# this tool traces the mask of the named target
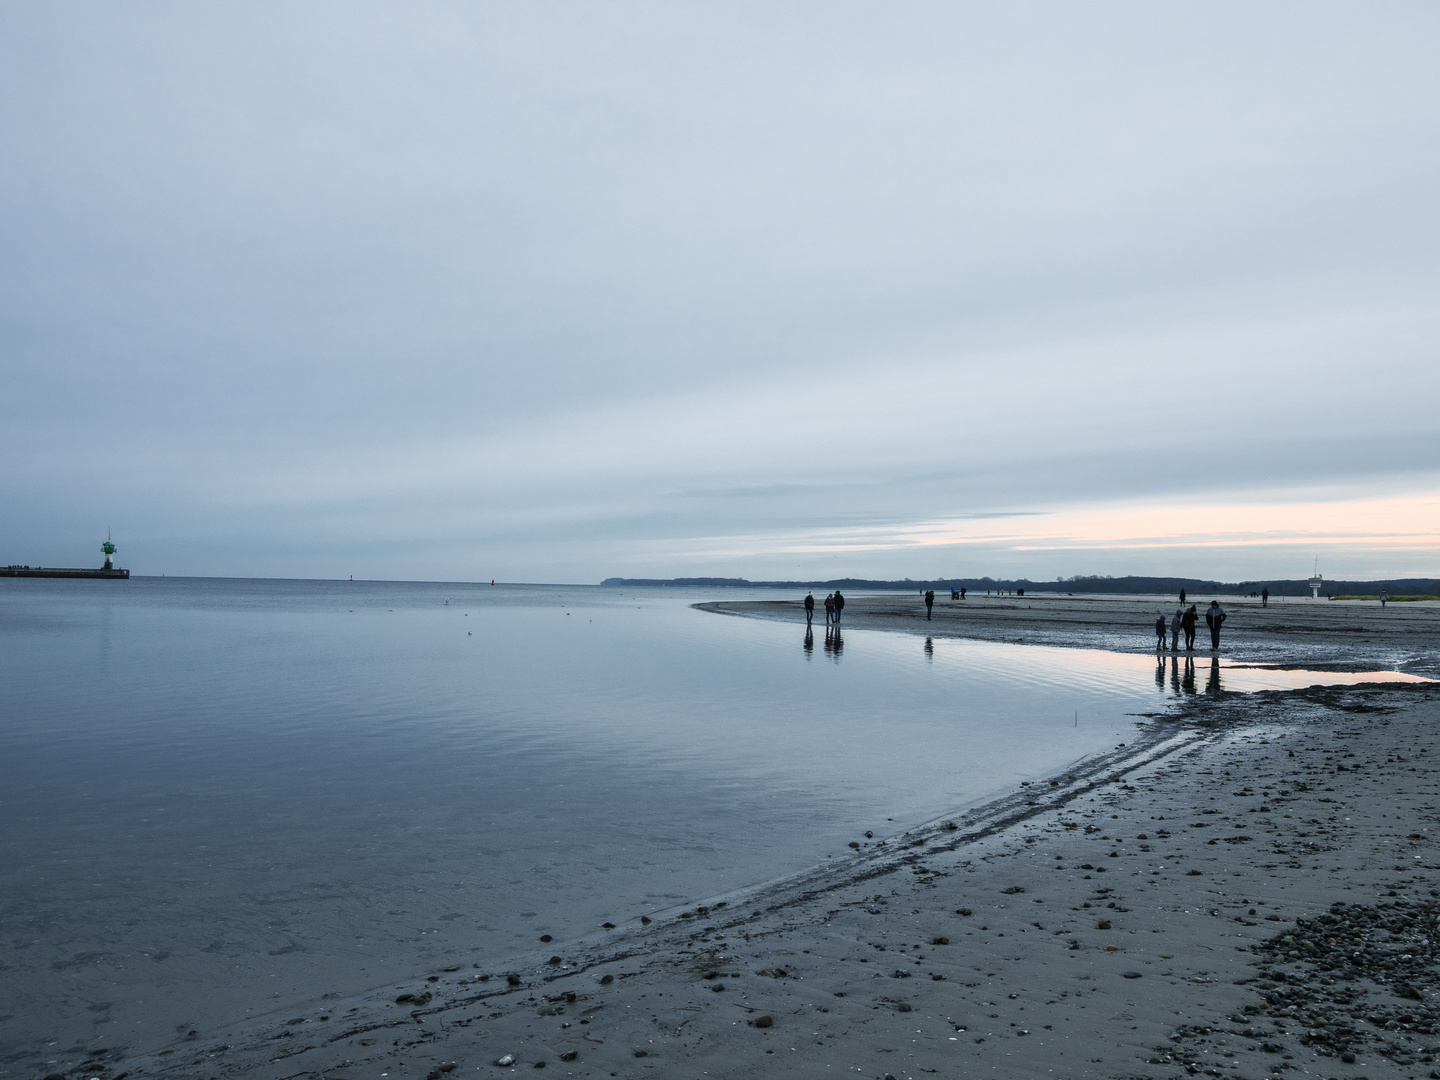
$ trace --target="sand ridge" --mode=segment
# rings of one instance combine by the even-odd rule
[[[1258,598],[1217,596],[1228,617],[1222,628],[1221,654],[1229,660],[1324,670],[1390,669],[1440,678],[1440,602],[1389,603],[1275,598],[1265,607]],[[960,637],[1011,643],[1092,648],[1134,653],[1155,652],[1154,622],[1158,614],[1171,615],[1181,606],[1177,596],[1075,595],[1040,593],[1025,596],[969,594],[964,601],[938,595],[928,622],[922,596],[910,592],[848,596],[843,615],[843,629],[876,629],[939,637]],[[702,610],[803,624],[802,592],[782,599],[759,601],[718,601],[694,605]],[[1212,596],[1190,595],[1200,617],[1196,640],[1196,655],[1210,655],[1210,636],[1203,619]],[[822,610],[816,616],[817,631],[825,630]]]

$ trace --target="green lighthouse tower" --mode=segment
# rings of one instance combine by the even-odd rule
[[[102,545],[102,551],[105,555],[103,569],[109,571],[114,569],[112,558],[116,551],[116,547],[113,543],[108,533],[107,538]]]

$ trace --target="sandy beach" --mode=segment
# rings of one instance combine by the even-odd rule
[[[1222,628],[1221,653],[1227,660],[1323,670],[1392,669],[1440,677],[1440,602],[1390,603],[1273,598],[1266,607],[1259,598],[1197,594],[1186,597],[1200,615],[1196,638],[1196,654],[1209,656],[1211,640],[1203,617],[1212,599],[1218,600],[1228,616]],[[1043,593],[1026,596],[970,594],[962,601],[938,594],[928,622],[922,597],[912,592],[848,597],[843,614],[843,628],[890,630],[923,635],[1140,653],[1155,652],[1154,622],[1158,614],[1171,615],[1181,606],[1176,596],[1119,596]],[[702,608],[726,613],[803,622],[802,596],[781,600],[705,604]],[[824,630],[823,593],[818,594],[816,625]]]
[[[1411,684],[1200,696],[1136,725],[1134,738],[1078,768],[1034,782],[993,803],[897,835],[882,819],[821,867],[682,910],[620,912],[581,941],[537,941],[533,952],[484,969],[455,963],[351,1000],[333,999],[219,1032],[181,1032],[172,1046],[138,1057],[117,1046],[83,1058],[52,1046],[35,1074],[80,1077],[426,1078],[542,1068],[573,1076],[1154,1077],[1429,1077],[1440,1049],[1434,1014],[1440,909],[1440,775],[1434,767],[1440,686]],[[1275,663],[1435,670],[1437,614],[1432,606],[1253,605],[1231,602],[1225,655]],[[1016,598],[941,607],[928,627],[916,597],[851,601],[846,625],[980,637],[1145,650],[1149,601]],[[790,604],[737,606],[739,614],[793,618]]]

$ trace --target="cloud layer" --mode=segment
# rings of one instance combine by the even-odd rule
[[[748,576],[1127,573],[1302,577],[1322,550],[1331,576],[1438,572],[1440,189],[1440,17],[1431,5],[1154,8],[774,5],[697,9],[660,5],[162,5],[110,10],[61,5],[0,8],[0,307],[1,562],[88,561],[95,533],[111,526],[137,572],[558,580],[721,572]]]

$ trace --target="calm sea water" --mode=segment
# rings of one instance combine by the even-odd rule
[[[492,961],[533,946],[542,932],[562,941],[613,921],[724,892],[821,862],[866,829],[896,833],[1126,740],[1138,714],[1192,688],[1147,657],[845,631],[840,649],[826,648],[823,626],[808,649],[800,626],[699,613],[691,602],[746,594],[600,588],[134,578],[128,582],[0,581],[0,1057],[41,1045],[154,1047],[194,1028],[205,1034],[246,1016],[371,987],[447,964]],[[1204,661],[1193,688],[1202,694],[1212,674]]]

